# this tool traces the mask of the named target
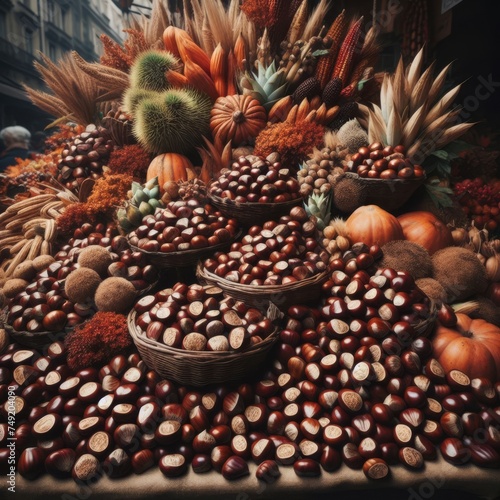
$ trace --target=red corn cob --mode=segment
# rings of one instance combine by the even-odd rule
[[[347,26],[347,20],[345,14],[345,9],[335,19],[325,36],[332,39],[332,44],[328,54],[320,57],[316,66],[315,75],[319,81],[322,89],[323,89],[331,78],[332,72],[338,52],[341,41]]]
[[[342,81],[344,85],[349,81],[349,77],[352,66],[354,56],[361,32],[361,24],[363,20],[362,16],[350,29],[340,49],[332,75],[332,77],[339,77]]]

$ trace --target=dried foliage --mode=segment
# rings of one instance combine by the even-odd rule
[[[100,59],[101,64],[113,68],[120,70],[127,73],[138,54],[151,48],[146,42],[144,32],[139,30],[130,28],[123,31],[128,35],[123,47],[109,38],[107,35],[103,34],[100,38],[103,45],[104,52]]]
[[[403,144],[407,149],[407,155],[419,164],[434,151],[444,147],[467,131],[474,124],[470,123],[458,123],[459,109],[452,109],[451,106],[460,89],[460,84],[453,88],[439,99],[440,94],[450,65],[447,66],[433,79],[434,62],[422,73],[423,48],[406,69],[401,58],[394,74],[384,76],[380,92],[380,107],[375,104],[370,108],[361,104],[359,108],[368,125],[369,142],[381,142],[388,145]]]
[[[41,53],[42,63],[37,62],[33,63],[52,93],[51,94],[33,89],[27,86],[24,87],[32,102],[37,106],[55,117],[73,119],[80,125],[87,125],[96,121],[99,109],[99,103],[106,92],[97,81],[80,68],[74,58],[69,55],[65,55],[56,63]]]
[[[255,145],[254,154],[258,156],[266,157],[273,152],[279,153],[281,163],[289,168],[298,169],[301,162],[305,160],[315,147],[318,148],[323,144],[324,127],[316,123],[303,120],[303,121],[293,124],[286,122],[269,125],[257,136]]]

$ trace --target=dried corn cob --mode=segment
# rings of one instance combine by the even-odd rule
[[[304,98],[300,104],[299,105],[297,111],[297,115],[295,119],[295,122],[297,122],[305,119],[308,115],[310,111],[310,106],[309,102],[307,98]]]
[[[227,66],[228,64],[227,55],[221,44],[219,43],[213,52],[210,61],[210,74],[215,86],[219,96],[227,96]]]
[[[348,82],[354,59],[356,48],[357,47],[361,32],[361,28],[363,17],[361,17],[350,29],[343,42],[336,60],[334,69],[331,78],[336,77],[340,78],[344,86]]]
[[[308,13],[308,9],[307,0],[302,0],[293,18],[289,29],[287,34],[286,39],[292,45],[301,38],[305,27],[307,23]]]
[[[248,53],[246,43],[244,38],[240,32],[234,46],[233,51],[236,62],[236,68],[240,71],[244,71],[246,68],[246,62],[248,57]]]
[[[322,90],[331,78],[340,45],[347,27],[347,20],[345,14],[345,9],[335,19],[326,34],[326,37],[332,39],[332,44],[328,54],[319,58],[316,68],[315,75],[318,80],[319,80]]]
[[[226,95],[234,95],[238,93],[238,90],[236,84],[237,62],[234,54],[231,49],[227,57],[227,76]]]
[[[285,121],[293,105],[293,99],[291,95],[287,95],[279,100],[273,105],[268,114],[268,122],[275,123]]]

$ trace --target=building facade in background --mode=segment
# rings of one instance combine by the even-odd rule
[[[11,125],[22,125],[32,131],[43,129],[51,121],[50,117],[32,105],[23,90],[22,85],[26,84],[34,88],[43,89],[43,83],[33,65],[34,60],[39,59],[38,53],[42,52],[56,62],[66,51],[75,50],[86,60],[97,60],[101,52],[100,34],[104,33],[117,41],[121,41],[126,20],[123,13],[112,0],[0,0],[0,128]]]

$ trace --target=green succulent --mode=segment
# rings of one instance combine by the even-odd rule
[[[266,67],[259,61],[257,61],[257,73],[252,72],[248,72],[241,78],[240,85],[245,95],[250,95],[258,100],[267,111],[271,108],[273,104],[285,95],[287,90],[288,84],[285,71],[283,68],[276,70],[276,66],[274,60],[270,65]]]

